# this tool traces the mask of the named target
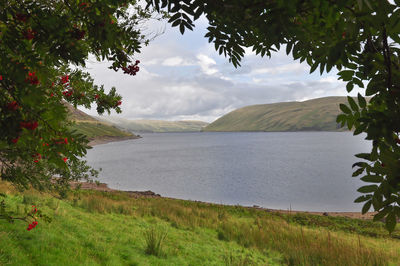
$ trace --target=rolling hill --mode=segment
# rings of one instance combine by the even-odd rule
[[[209,124],[201,121],[175,121],[153,120],[131,120],[113,117],[102,117],[98,119],[112,123],[117,126],[126,129],[130,131],[142,133],[149,132],[149,133],[154,132],[199,132],[203,128]]]
[[[301,102],[284,102],[278,103],[247,106],[233,111],[221,117],[203,129],[205,131],[295,131],[343,131],[346,129],[341,129],[336,122],[336,116],[341,112],[339,108],[339,103],[347,103],[346,97],[324,97]]]
[[[121,129],[109,123],[104,122],[100,121],[89,115],[79,110],[68,104],[65,104],[68,110],[69,114],[69,119],[75,123],[70,128],[78,131],[78,132],[87,136],[89,140],[93,140],[99,138],[133,138],[138,137],[129,132]]]

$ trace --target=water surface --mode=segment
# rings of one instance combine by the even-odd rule
[[[227,204],[238,204],[248,206],[257,205],[268,208],[314,211],[359,211],[362,205],[352,203],[359,194],[356,190],[363,183],[356,178],[351,177],[352,171],[351,166],[357,159],[353,154],[370,151],[370,143],[348,132],[265,132],[225,133],[160,133],[144,134],[142,139],[115,142],[96,146],[88,152],[87,159],[90,165],[104,170],[100,173],[99,181],[107,183],[112,188],[124,190],[151,190],[163,196]]]

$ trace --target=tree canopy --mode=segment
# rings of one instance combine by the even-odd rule
[[[99,60],[109,60],[111,69],[130,75],[135,75],[139,70],[139,61],[133,57],[147,41],[138,25],[151,17],[151,12],[144,10],[135,1],[115,0],[89,1],[79,0],[0,0],[0,178],[11,182],[19,188],[56,189],[62,193],[68,186],[70,181],[88,177],[95,173],[81,158],[89,147],[86,137],[69,129],[69,122],[65,103],[89,108],[95,105],[99,114],[113,110],[120,113],[121,97],[114,88],[105,88],[101,85],[96,85],[90,75],[84,71],[85,63],[89,56]]]
[[[359,177],[368,184],[357,189],[362,195],[354,202],[365,202],[361,212],[365,213],[372,208],[379,213],[375,215],[374,220],[386,219],[387,230],[393,231],[400,214],[400,142],[399,138],[400,124],[400,48],[400,1],[372,0],[290,0],[219,0],[147,0],[148,6],[152,6],[159,11],[164,10],[168,12],[170,17],[169,21],[174,27],[178,27],[182,34],[188,29],[193,30],[195,26],[193,22],[201,16],[205,16],[209,23],[205,37],[214,44],[217,52],[227,57],[234,66],[238,67],[245,53],[245,47],[250,47],[260,56],[271,56],[273,51],[283,49],[296,60],[308,62],[311,73],[318,69],[321,73],[328,72],[335,68],[339,70],[338,78],[346,82],[346,91],[351,92],[355,86],[366,89],[364,95],[359,94],[356,100],[348,96],[348,104],[341,104],[340,109],[344,112],[337,117],[337,122],[353,130],[355,135],[364,133],[367,139],[372,141],[372,151],[355,155],[363,161],[355,163],[353,177]]]

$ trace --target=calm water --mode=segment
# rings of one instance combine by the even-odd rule
[[[357,159],[353,154],[370,151],[370,143],[350,133],[322,132],[303,132],[267,133],[164,133],[144,134],[142,139],[110,143],[96,146],[88,152],[87,159],[90,165],[104,170],[100,173],[99,181],[107,183],[110,187],[123,190],[151,190],[164,196],[228,204],[237,204],[249,206],[255,205],[270,208],[301,210],[316,211],[360,211],[361,205],[352,203],[359,193],[355,191],[362,182],[351,177],[352,171],[351,166]]]

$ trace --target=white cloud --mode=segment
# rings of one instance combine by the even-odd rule
[[[195,57],[198,59],[198,63],[200,67],[204,74],[211,75],[218,73],[219,72],[217,68],[213,67],[212,66],[216,65],[216,61],[206,55],[202,54],[199,54]]]
[[[194,65],[194,63],[189,60],[183,58],[178,56],[174,57],[170,57],[164,60],[161,64],[165,66],[187,66]]]
[[[123,97],[122,112],[120,116],[129,119],[163,119],[168,120],[193,119],[211,122],[217,118],[235,109],[248,105],[279,102],[304,100],[319,97],[341,95],[346,95],[345,83],[338,80],[334,72],[320,76],[318,73],[309,74],[309,67],[306,63],[301,64],[285,54],[284,50],[273,54],[271,58],[261,58],[249,49],[245,49],[249,54],[243,58],[242,67],[234,68],[224,56],[219,56],[212,44],[207,43],[207,39],[203,38],[205,25],[204,19],[193,32],[189,32],[182,36],[176,28],[167,28],[166,33],[142,49],[142,53],[138,54],[135,58],[140,60],[140,70],[136,76],[131,76],[109,70],[106,63],[90,63],[90,70],[97,84],[104,84],[107,89],[115,85],[118,91]],[[94,110],[89,114],[95,114]]]
[[[308,71],[309,67],[308,65],[297,63],[299,62],[294,62],[292,63],[279,66],[268,67],[260,68],[256,68],[250,73],[254,75],[261,74],[271,74],[275,75],[280,74],[286,74],[289,72],[298,72],[302,73],[303,72]]]

